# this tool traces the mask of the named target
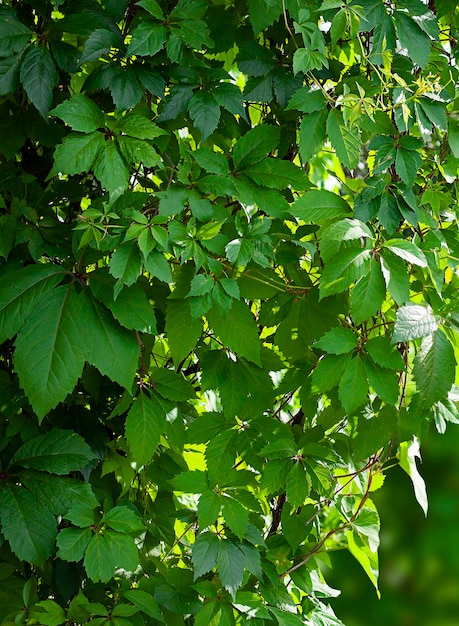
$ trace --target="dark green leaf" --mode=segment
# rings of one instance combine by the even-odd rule
[[[386,292],[386,288],[382,272],[378,261],[372,258],[369,273],[361,278],[352,289],[350,300],[351,312],[354,323],[358,325],[375,315],[381,307],[385,297]]]
[[[127,50],[127,56],[129,57],[134,55],[139,56],[153,56],[160,51],[166,41],[167,35],[167,31],[163,26],[153,22],[143,22],[132,32],[132,38]]]
[[[188,110],[194,125],[201,133],[201,141],[204,142],[212,133],[217,128],[220,118],[220,107],[212,94],[204,91],[198,91],[191,99],[188,105]]]
[[[343,121],[342,116],[336,109],[331,109],[327,118],[327,132],[338,157],[344,165],[350,169],[354,168],[358,165],[361,142],[358,131],[354,128],[350,128],[345,125]]]
[[[88,575],[94,582],[107,582],[115,574],[115,569],[119,567],[128,571],[134,571],[138,564],[138,552],[133,537],[113,531],[108,531],[104,534],[99,532],[93,536],[86,550],[84,561],[84,565]]]
[[[0,486],[0,517],[3,536],[9,541],[12,550],[20,560],[42,566],[53,550],[57,527],[55,518],[33,494],[18,485],[8,483]]]
[[[237,300],[233,300],[230,310],[224,314],[214,308],[207,314],[209,323],[215,332],[226,346],[240,357],[244,357],[253,362],[261,366],[260,357],[260,351],[261,345],[258,337],[258,333],[254,318],[246,304]]]
[[[351,414],[363,404],[367,396],[368,388],[363,359],[357,356],[350,361],[344,371],[339,384],[339,397],[342,404],[348,414]]]
[[[430,42],[429,38],[419,27],[412,17],[400,11],[395,11],[394,17],[398,37],[402,46],[406,48],[411,59],[422,68],[427,64],[430,52]]]
[[[58,74],[51,54],[45,46],[30,47],[25,56],[21,65],[20,74],[21,81],[27,94],[31,101],[44,118],[46,116],[51,106],[53,97],[53,89],[58,81]]]
[[[105,122],[103,113],[95,103],[90,99],[82,94],[77,94],[72,99],[62,102],[49,113],[60,118],[74,130],[79,132],[90,133],[104,126]]]
[[[241,585],[243,576],[244,566],[244,557],[240,549],[235,544],[228,540],[225,540],[220,543],[220,549],[217,560],[217,568],[222,584],[229,593],[234,594]]]
[[[331,354],[343,354],[354,350],[358,344],[358,336],[350,329],[342,327],[338,327],[332,329],[325,334],[315,345],[319,348]]]
[[[61,430],[56,428],[29,440],[17,450],[11,462],[30,469],[45,471],[56,474],[67,474],[73,471],[80,470],[96,457],[82,438],[71,430]]]
[[[0,56],[7,57],[22,50],[31,38],[32,32],[21,22],[7,15],[2,15],[0,23]]]
[[[261,160],[268,155],[268,153],[275,149],[279,141],[280,133],[280,128],[273,126],[259,125],[245,134],[242,138],[237,141],[233,150],[233,159],[235,168],[239,171]]]
[[[217,558],[219,554],[221,542],[215,534],[206,532],[199,536],[193,545],[192,550],[192,561],[194,568],[194,581],[202,575],[212,570],[215,566],[217,562]]]
[[[350,208],[347,202],[340,196],[329,191],[312,189],[298,198],[290,208],[290,211],[292,215],[306,222],[318,222],[336,218],[343,217],[350,212]]]

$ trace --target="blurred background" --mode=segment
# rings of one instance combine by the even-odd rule
[[[331,602],[334,610],[347,626],[459,626],[459,427],[449,424],[445,435],[438,434],[433,427],[421,446],[423,462],[418,468],[426,483],[429,502],[429,513],[426,519],[416,500],[409,477],[398,467],[388,470],[383,488],[372,495],[381,517],[381,545],[379,553],[381,601],[377,598],[374,588],[360,566],[347,551],[331,553],[333,570],[325,574],[327,583],[342,590],[342,595]]]

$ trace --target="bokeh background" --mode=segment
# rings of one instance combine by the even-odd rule
[[[326,574],[327,583],[342,589],[342,595],[331,602],[334,610],[347,626],[459,626],[459,426],[449,425],[444,435],[438,434],[433,427],[421,446],[423,460],[420,471],[426,483],[429,502],[429,513],[426,519],[415,499],[410,479],[399,467],[388,470],[384,487],[372,495],[381,517],[380,577],[381,601],[377,597],[373,587],[359,565],[347,551],[331,553],[333,570]]]

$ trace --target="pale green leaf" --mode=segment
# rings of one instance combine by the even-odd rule
[[[409,341],[427,336],[437,330],[439,322],[439,318],[433,314],[431,307],[428,305],[421,305],[410,302],[397,309],[396,321],[392,338],[393,343]]]
[[[406,265],[399,257],[389,254],[383,250],[381,254],[381,268],[386,284],[387,289],[392,297],[399,306],[403,305],[410,299],[410,284],[408,272]]]
[[[421,460],[419,441],[416,436],[411,442],[403,442],[400,446],[399,461],[400,465],[410,477],[413,485],[416,499],[426,516],[428,511],[428,501],[426,487],[425,483],[417,467],[416,461],[417,459]]]
[[[404,239],[392,239],[384,243],[384,247],[400,258],[414,265],[421,267],[427,267],[427,261],[423,252],[414,244]]]

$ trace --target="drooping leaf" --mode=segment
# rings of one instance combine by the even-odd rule
[[[351,291],[350,303],[353,320],[357,325],[377,314],[377,311],[381,308],[386,292],[385,284],[380,265],[376,260],[372,259],[369,273],[361,278]]]
[[[20,74],[21,81],[27,94],[31,101],[41,114],[45,118],[51,106],[53,97],[53,89],[58,80],[58,74],[50,51],[43,45],[35,47],[31,47],[25,55],[21,65]]]
[[[356,168],[359,158],[359,154],[361,143],[358,131],[354,128],[349,128],[345,125],[341,114],[335,109],[331,109],[327,118],[327,132],[338,157],[344,165],[350,169]]]
[[[86,333],[84,337],[84,343],[86,350],[86,360],[97,368],[103,374],[127,388],[131,388],[137,367],[140,351],[139,345],[135,336],[132,332],[121,327],[112,316],[110,312],[88,294],[87,290],[83,290],[79,297],[78,305],[79,309],[78,313],[82,318],[81,323],[86,329],[91,329],[91,333]]]
[[[126,437],[134,458],[138,465],[143,465],[149,462],[154,455],[161,436],[165,428],[167,416],[173,408],[169,402],[161,398],[155,394],[148,395],[144,393],[140,393],[131,408],[126,419]]]
[[[342,404],[348,414],[352,414],[355,410],[361,406],[367,397],[368,388],[364,362],[358,355],[350,361],[345,370],[339,384],[339,397]]]
[[[234,594],[241,585],[243,576],[244,566],[244,557],[240,549],[235,544],[228,540],[221,542],[217,560],[217,569],[219,573],[222,584],[229,593]]]
[[[252,314],[246,304],[237,300],[232,300],[232,305],[228,312],[223,314],[215,308],[211,309],[207,314],[209,323],[224,344],[239,356],[244,357],[257,365],[261,365],[260,358],[260,353],[261,345],[259,341],[256,325]]]
[[[74,388],[82,371],[86,356],[82,334],[83,328],[79,308],[78,294],[72,285],[68,286],[63,285],[53,290],[51,294],[41,299],[19,334],[15,343],[15,366],[19,375],[21,385],[40,419],[66,397]]]

